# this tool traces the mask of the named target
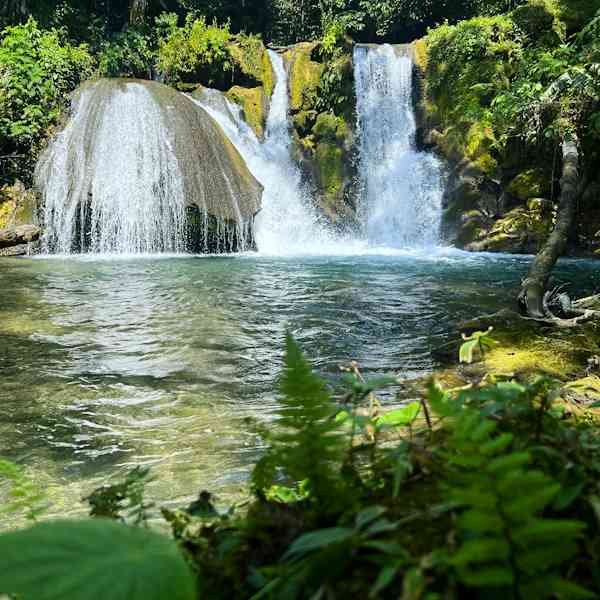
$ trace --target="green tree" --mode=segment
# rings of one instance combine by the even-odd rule
[[[25,24],[7,28],[3,33],[0,42],[0,146],[3,154],[16,154],[25,156],[23,167],[27,172],[27,162],[34,158],[39,142],[56,122],[68,99],[68,95],[83,80],[91,75],[93,70],[93,61],[86,46],[74,46],[61,40],[60,32],[56,30],[42,31],[35,20],[29,19]]]

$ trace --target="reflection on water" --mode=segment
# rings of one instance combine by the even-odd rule
[[[281,367],[283,333],[289,326],[323,376],[334,378],[339,364],[356,359],[367,372],[399,372],[413,377],[435,368],[431,350],[446,340],[457,320],[492,311],[513,298],[528,261],[511,257],[468,256],[455,251],[435,254],[308,259],[245,257],[109,260],[4,260],[0,265],[0,455],[19,462],[49,491],[55,515],[103,482],[137,464],[151,465],[158,476],[149,493],[160,503],[186,501],[202,487],[216,491],[225,502],[237,496],[260,450],[260,441],[247,417],[269,421],[277,412],[276,380]],[[584,289],[594,289],[597,277],[590,262],[565,262],[560,273]]]

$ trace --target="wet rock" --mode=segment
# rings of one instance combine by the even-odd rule
[[[0,249],[13,248],[18,246],[27,245],[38,240],[42,231],[39,226],[31,224],[17,226],[13,225],[1,230],[0,231]],[[18,254],[27,253],[15,250]]]

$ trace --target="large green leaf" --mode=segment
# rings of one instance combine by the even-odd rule
[[[25,530],[0,535],[0,593],[18,594],[24,600],[173,600],[195,600],[195,581],[182,555],[174,542],[163,536],[144,529],[134,528],[112,521],[97,519],[81,521],[59,521],[40,524]]]

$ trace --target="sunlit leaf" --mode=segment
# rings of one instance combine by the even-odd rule
[[[386,426],[393,427],[397,427],[410,426],[418,416],[421,409],[421,406],[419,402],[414,402],[405,407],[389,412],[383,415],[378,419],[377,424],[378,427]]]

